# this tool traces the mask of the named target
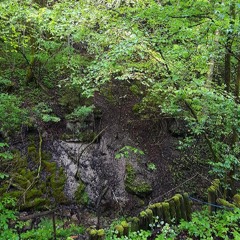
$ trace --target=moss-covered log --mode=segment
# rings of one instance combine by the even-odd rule
[[[129,234],[129,226],[128,222],[124,221],[122,221],[121,224],[124,230],[123,231],[123,236],[128,236]]]
[[[97,234],[98,236],[98,231],[95,229],[90,229],[88,233],[89,233],[89,240],[97,240],[98,238]]]
[[[149,229],[149,224],[150,224],[149,222],[148,215],[146,211],[142,211],[139,216],[140,221],[139,223],[140,229],[147,230]]]
[[[178,195],[175,195],[172,199],[174,200],[176,213],[176,222],[179,222],[182,216],[181,215],[181,205],[180,207],[181,204],[180,199]]]
[[[184,200],[182,195],[181,194],[177,194],[178,198],[179,196],[180,203],[181,217],[182,219],[187,220],[186,210]]]
[[[98,240],[102,240],[105,239],[105,233],[104,229],[101,229],[97,230],[97,238]]]
[[[168,202],[163,202],[162,204],[163,210],[164,220],[166,223],[170,223],[171,221],[171,217],[170,213],[169,204]]]
[[[131,220],[131,232],[135,232],[140,230],[140,225],[139,227],[140,221],[141,220],[137,217],[133,217]]]
[[[175,222],[176,220],[176,212],[175,203],[173,199],[171,199],[167,202],[169,202],[169,209],[171,217],[172,220],[173,218]]]
[[[216,188],[214,186],[210,186],[208,189],[208,202],[209,204],[208,209],[210,214],[211,214],[216,211],[216,207],[213,205],[216,205],[216,198],[217,200],[216,192]]]
[[[191,219],[191,212],[192,212],[191,208],[191,204],[188,193],[184,193],[183,195],[184,203],[186,211],[186,216],[188,221],[192,220]]]
[[[232,209],[236,207],[235,205],[231,203],[226,200],[221,198],[217,198],[216,202],[218,202],[216,203],[224,207]]]

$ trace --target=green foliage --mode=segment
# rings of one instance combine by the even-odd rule
[[[81,121],[85,120],[89,115],[93,113],[93,106],[80,106],[82,107],[77,107],[74,111],[66,116],[67,121],[68,120],[72,120],[72,121],[76,120]]]
[[[8,161],[13,159],[13,155],[12,154],[8,149],[8,147],[9,147],[7,143],[1,143],[0,141],[0,162],[2,167],[4,167],[6,163],[7,161],[8,163]],[[0,180],[5,178],[9,177],[9,174],[0,171]]]
[[[34,240],[37,239],[42,240],[53,239],[53,224],[51,219],[47,219],[47,218],[42,220],[37,229],[30,230],[25,233],[22,233],[21,235],[21,239],[30,239]],[[67,228],[62,228],[63,224],[64,224],[63,221],[57,221],[56,224],[56,235],[58,239],[67,239],[65,238],[72,236],[70,235],[75,235],[80,234],[84,232],[84,228],[82,226],[78,226],[74,224],[69,224],[71,225]]]
[[[157,234],[155,240],[162,240],[167,239],[171,240],[178,239],[183,235],[188,237],[188,239],[196,238],[203,239],[238,239],[240,230],[239,226],[240,214],[240,210],[236,208],[232,211],[218,211],[213,215],[209,215],[207,209],[199,212],[194,212],[191,222],[181,221],[180,225],[176,226],[165,223],[157,218],[156,217],[154,223],[150,224],[151,230],[146,231],[130,232],[129,237],[123,236],[120,238],[116,238],[117,232],[110,229],[107,233],[107,239],[147,239],[147,237],[151,235],[153,231]]]
[[[0,130],[4,136],[6,136],[10,133],[12,133],[19,130],[22,124],[24,124],[26,120],[26,111],[20,107],[21,105],[21,100],[18,98],[16,96],[4,93],[0,93],[0,120],[1,124],[0,126]]]
[[[130,146],[123,146],[125,147],[121,148],[115,156],[116,159],[125,158],[129,158],[131,154],[133,154],[139,156],[144,155],[144,152],[140,149]]]
[[[47,123],[48,122],[59,122],[60,120],[60,118],[55,116],[55,115],[52,114],[53,110],[45,103],[42,102],[40,103],[36,106],[35,105],[34,112],[35,114],[38,119],[42,120],[42,121]]]
[[[153,171],[157,170],[157,168],[155,164],[151,162],[147,164],[148,171],[149,170]]]
[[[240,212],[239,208],[232,211],[217,211],[216,214],[210,216],[207,211],[197,212],[193,214],[191,222],[182,221],[179,228],[182,230],[187,230],[189,235],[192,236],[198,237],[202,239],[216,239],[214,238],[229,239],[234,238],[239,235],[240,227],[239,229]]]
[[[15,200],[12,198],[1,198],[0,201],[0,238],[4,240],[12,239],[15,240],[19,239],[15,229],[11,229],[9,226],[9,221],[12,220],[12,221],[16,220],[16,212],[17,211],[13,210],[15,206]]]

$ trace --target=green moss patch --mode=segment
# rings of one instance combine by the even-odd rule
[[[89,197],[86,191],[86,187],[84,183],[81,180],[80,183],[78,187],[76,192],[75,193],[75,198],[78,203],[83,205],[87,205],[89,201]]]
[[[66,178],[63,168],[59,168],[55,162],[51,162],[51,156],[48,152],[42,151],[41,157],[41,166],[39,176],[38,174],[38,170],[40,162],[38,150],[32,143],[28,148],[27,156],[21,156],[20,152],[15,152],[13,159],[14,168],[11,169],[8,174],[11,178],[6,179],[1,182],[0,191],[1,196],[8,196],[13,197],[17,199],[17,203],[20,210],[25,210],[34,208],[35,210],[48,209],[53,205],[64,203],[66,202],[66,197],[64,193]]]
[[[132,194],[134,194],[140,197],[145,197],[151,193],[152,192],[152,188],[150,184],[144,181],[139,181],[136,176],[136,173],[132,165],[131,164],[127,164],[126,167],[126,172],[125,187],[126,191]]]

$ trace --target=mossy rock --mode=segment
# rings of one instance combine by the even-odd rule
[[[126,167],[126,174],[125,187],[126,191],[132,194],[134,194],[140,197],[145,197],[152,193],[152,186],[148,183],[144,181],[139,181],[136,177],[136,173],[132,165],[131,164],[127,164]]]
[[[128,192],[136,195],[140,197],[145,197],[152,193],[152,188],[148,183],[142,182],[143,183],[133,184],[135,183],[130,184],[129,182],[129,184],[125,184],[126,190]]]

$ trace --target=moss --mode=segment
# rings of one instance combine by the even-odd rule
[[[165,222],[170,223],[171,222],[171,218],[169,208],[169,203],[165,202],[163,203],[162,204],[163,208],[164,218]]]
[[[37,151],[35,146],[33,145],[29,145],[28,148],[28,154],[31,155],[36,153]]]
[[[29,147],[28,145],[28,157],[30,157],[32,161],[36,162],[34,163],[38,162],[39,157],[38,154],[36,147],[34,145],[30,145]]]
[[[90,229],[89,232],[89,240],[93,240],[98,238],[97,237],[98,231],[95,229]]]
[[[83,131],[81,132],[76,136],[79,141],[87,143],[92,142],[93,140],[97,135],[95,132],[91,131]]]
[[[28,157],[22,157],[20,152],[15,152],[13,157],[13,161],[15,165],[15,169],[26,169],[28,165],[27,158]]]
[[[216,203],[217,194],[216,191],[217,193],[216,187],[212,185],[212,187],[211,185],[208,189],[208,201],[211,205],[208,206],[209,213],[211,213],[215,211],[216,211],[216,207],[214,206]]]
[[[124,229],[123,234],[124,236],[128,236],[129,232],[129,225],[126,221],[122,221],[121,224]]]
[[[223,206],[227,208],[235,208],[236,206],[235,205],[230,203],[226,200],[224,199],[218,198],[216,201],[218,204]]]
[[[131,231],[134,232],[139,230],[139,225],[140,219],[136,217],[133,217],[131,221]]]
[[[86,191],[85,192],[86,188],[85,184],[81,181],[80,182],[80,183],[78,187],[76,192],[75,193],[75,198],[79,204],[86,205],[87,205],[89,201],[89,197]]]
[[[240,194],[235,194],[233,198],[233,200],[236,206],[239,207],[240,207]]]
[[[219,179],[214,179],[212,183],[212,187],[213,185],[215,189],[218,190],[219,189],[220,181]]]
[[[149,224],[153,223],[153,211],[150,209],[146,209],[145,211],[147,215],[148,222]]]
[[[147,230],[148,230],[150,222],[148,217],[148,213],[146,211],[142,211],[141,213],[140,211],[139,218],[140,221],[139,222],[140,229]]]
[[[185,220],[187,220],[186,210],[183,197],[181,194],[176,194],[177,197],[178,195],[180,202],[181,215],[181,219],[182,218]]]
[[[13,197],[18,200],[17,205],[20,210],[35,208],[33,209],[44,209],[50,206],[52,202],[57,203],[66,203],[66,198],[64,192],[65,183],[66,179],[63,168],[58,168],[56,162],[50,162],[51,156],[48,152],[42,151],[42,165],[39,178],[35,179],[38,173],[37,170],[39,163],[38,149],[32,144],[28,146],[28,158],[21,156],[20,152],[15,152],[13,161],[15,165],[14,169],[11,169],[10,175],[11,179],[7,179],[1,183],[0,194],[3,195]],[[33,167],[31,170],[29,166]]]
[[[3,195],[5,197],[6,196],[10,197],[9,196],[13,198],[16,198],[18,200],[21,198],[23,193],[21,192],[23,191],[18,190],[14,190],[16,191],[13,191],[6,193]]]
[[[170,199],[169,204],[170,211],[171,219],[174,219],[176,222],[176,212],[175,203],[173,199]]]
[[[157,216],[160,218],[158,219],[163,219],[163,210],[162,203],[155,203],[155,205],[157,212]]]
[[[26,200],[33,199],[35,199],[37,197],[43,196],[43,192],[42,194],[41,190],[36,189],[32,189],[26,192]]]
[[[100,229],[97,231],[97,235],[100,237],[104,237],[105,233],[104,229]]]
[[[41,156],[42,154],[42,161],[50,161],[52,157],[51,154],[51,153],[44,151],[43,150]]]
[[[97,234],[97,230],[95,229],[91,229],[89,232],[90,235],[96,235]]]
[[[119,237],[123,236],[124,230],[123,226],[121,225],[117,225],[116,224],[115,229],[117,232],[117,236]]]
[[[50,162],[45,160],[41,163],[43,163],[43,166],[44,170],[45,170],[50,173],[54,173],[57,169],[57,166],[55,162]]]
[[[5,183],[3,184],[1,184],[0,191],[0,196],[1,196],[5,193],[6,193],[7,190],[9,186],[9,184]]]
[[[51,194],[54,198],[55,199],[55,203],[65,203],[66,201],[66,197],[64,193],[64,189],[66,180],[66,177],[62,170],[60,169],[57,173],[57,170],[50,178],[50,190]]]
[[[188,221],[192,220],[191,219],[191,211],[192,213],[191,206],[191,202],[190,202],[188,193],[184,193],[183,196],[185,206],[186,212],[186,216]]]
[[[42,197],[43,198],[34,198],[34,199],[30,201],[28,200],[25,204],[21,206],[21,210],[25,210],[33,208],[36,210],[44,209],[47,202],[47,199],[46,199]]]
[[[125,187],[128,192],[136,195],[140,197],[145,197],[151,193],[152,192],[152,188],[150,184],[144,181],[137,181],[136,177],[136,173],[132,165],[131,164],[127,164],[126,167],[126,172]]]

